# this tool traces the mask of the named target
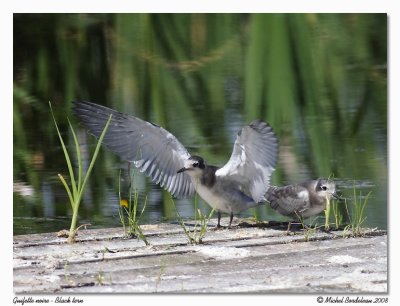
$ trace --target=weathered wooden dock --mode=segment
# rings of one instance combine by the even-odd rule
[[[214,230],[209,229],[200,245],[189,244],[188,240],[179,224],[156,224],[141,226],[150,244],[146,246],[141,240],[124,238],[123,228],[80,230],[76,244],[67,244],[65,238],[58,238],[55,233],[14,236],[14,290],[15,294],[40,293],[149,293],[159,292],[166,293],[225,293],[229,292],[296,293],[387,293],[387,236],[385,231],[365,229],[363,237],[352,238],[338,231],[326,232],[318,231],[307,237],[301,229],[288,235],[285,229],[267,224],[260,226],[236,226],[230,229]],[[209,226],[215,226],[215,220],[211,220]]]

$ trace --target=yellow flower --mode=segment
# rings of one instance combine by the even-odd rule
[[[126,208],[128,208],[128,201],[125,199],[121,199],[120,202],[120,206],[122,206]]]

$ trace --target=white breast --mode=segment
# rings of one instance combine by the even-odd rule
[[[201,184],[197,179],[192,177],[192,182],[194,186],[196,191],[204,201],[205,201],[213,208],[217,211],[227,213],[237,213],[247,209],[258,205],[249,197],[245,195],[238,190],[227,182],[219,178],[212,188],[209,188]]]
[[[198,182],[197,187],[195,184],[195,188],[197,192],[203,200],[207,202],[211,207],[218,211],[229,213],[231,212],[231,209],[228,204],[225,198],[213,192],[213,189],[210,189],[203,185],[199,183]]]

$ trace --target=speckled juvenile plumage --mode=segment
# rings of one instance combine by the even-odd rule
[[[281,187],[271,186],[268,190],[265,196],[271,207],[283,215],[293,217],[309,217],[320,213],[326,208],[327,198],[336,197],[335,190],[335,183],[324,179],[319,179],[317,180],[308,181],[298,184],[289,185]]]

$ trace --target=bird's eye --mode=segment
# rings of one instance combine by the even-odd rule
[[[321,186],[321,189],[325,191],[327,190],[327,187],[325,186]]]
[[[197,163],[196,161],[194,164],[193,162],[193,167],[198,167],[199,165],[198,161]]]

